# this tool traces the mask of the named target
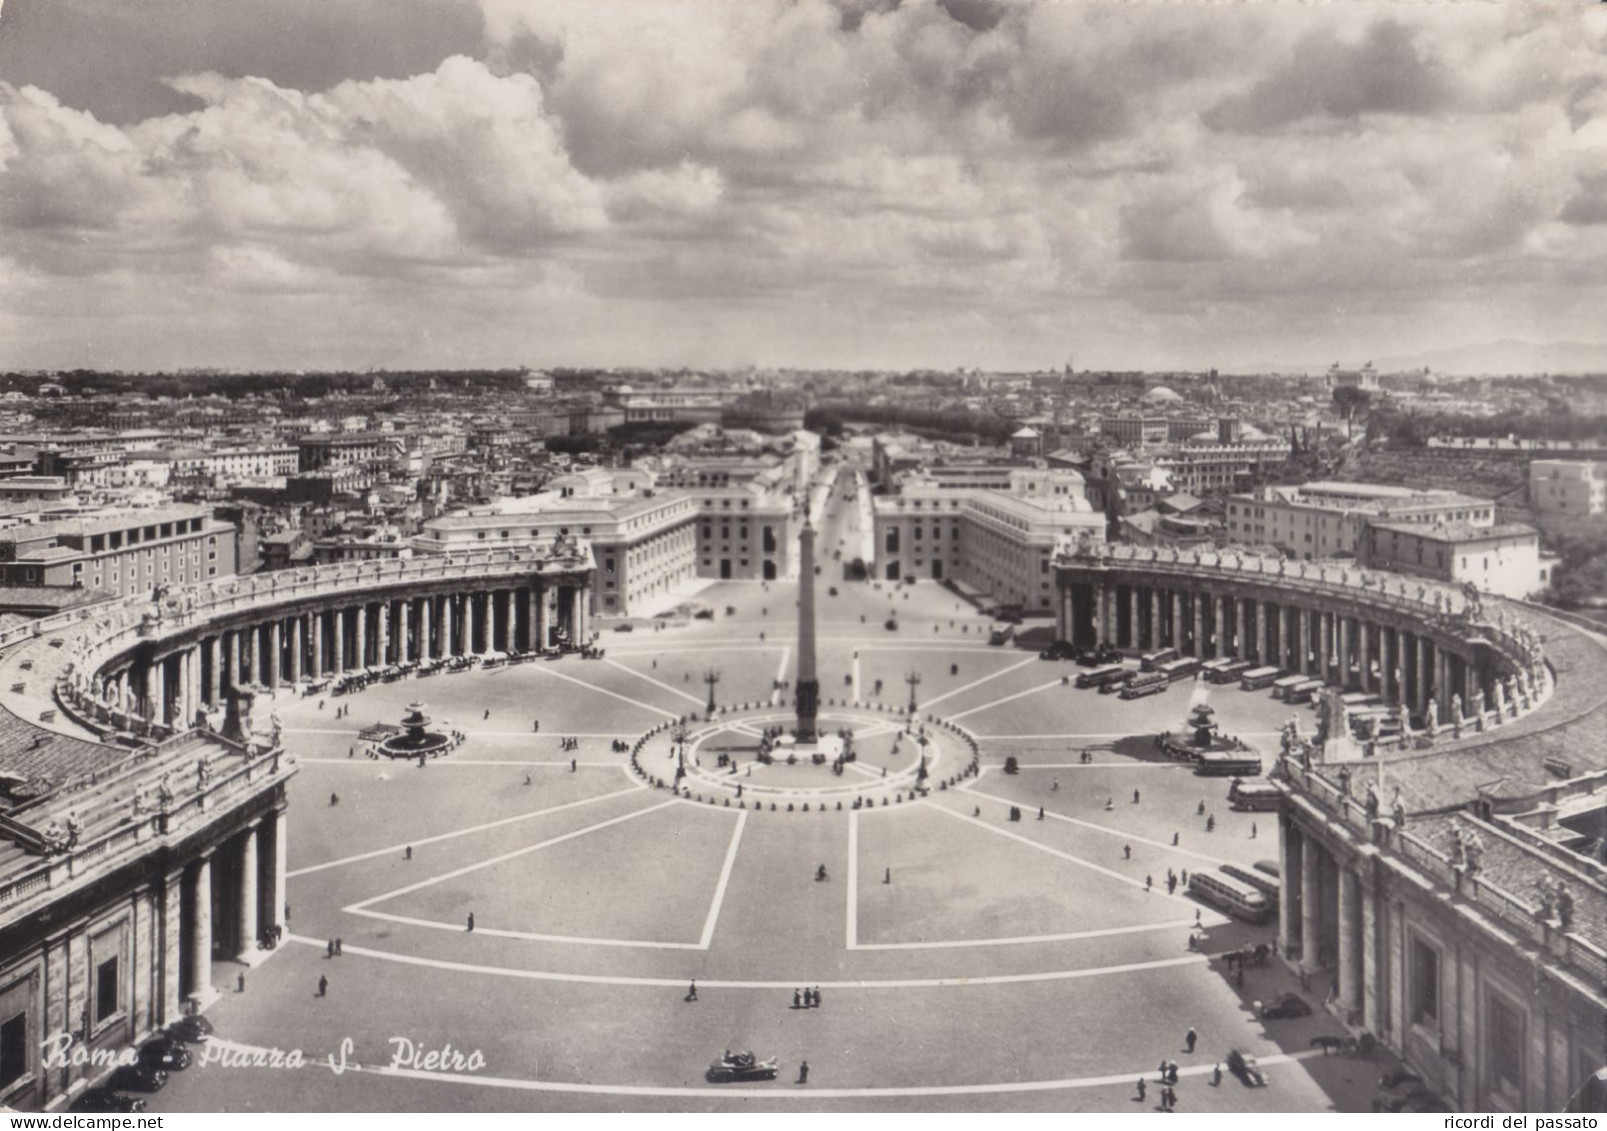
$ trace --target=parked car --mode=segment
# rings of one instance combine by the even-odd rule
[[[192,1061],[192,1055],[188,1047],[180,1040],[168,1034],[159,1034],[148,1041],[140,1048],[139,1059],[142,1064],[171,1071],[182,1071],[188,1068]]]
[[[629,623],[622,623],[613,627],[613,631],[618,632],[623,632],[627,633],[633,631],[633,625]]]
[[[710,620],[714,619],[714,611],[711,609],[699,609],[693,613],[694,619],[701,619]]]
[[[75,1112],[92,1113],[138,1113],[145,1112],[148,1106],[147,1101],[142,1098],[126,1095],[107,1088],[92,1088],[81,1094],[72,1104],[70,1110]]]
[[[1069,642],[1064,640],[1056,640],[1049,644],[1040,654],[1039,659],[1049,661],[1060,661],[1073,658],[1075,654],[1075,650]]]
[[[188,1044],[205,1043],[212,1035],[214,1031],[213,1027],[206,1017],[200,1014],[194,1014],[180,1019],[168,1027],[168,1034]]]
[[[1268,1006],[1263,1007],[1259,1017],[1263,1020],[1278,1020],[1293,1019],[1308,1016],[1312,1013],[1312,1007],[1295,993],[1287,993],[1282,998]]]
[[[113,1073],[106,1086],[111,1089],[150,1092],[160,1091],[168,1081],[169,1074],[166,1069],[141,1063],[122,1065]]]
[[[752,1052],[734,1053],[728,1052],[710,1065],[704,1077],[711,1083],[723,1083],[744,1080],[774,1080],[779,1072],[779,1058],[771,1057],[759,1061]]]
[[[898,627],[896,620],[890,617],[884,624],[884,628],[888,631],[897,631]]]
[[[1076,655],[1075,659],[1078,666],[1093,667],[1122,662],[1122,655],[1120,651],[1107,645],[1102,645],[1091,649],[1082,651]]]

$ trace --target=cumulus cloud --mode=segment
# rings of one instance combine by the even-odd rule
[[[253,309],[296,316],[309,341],[341,363],[372,363],[405,345],[450,358],[471,345],[441,343],[484,310],[530,311],[493,333],[468,331],[477,362],[506,362],[521,342],[577,360],[620,326],[633,327],[619,360],[847,360],[891,364],[1058,362],[1073,335],[1079,356],[1124,364],[1183,364],[1200,341],[1273,357],[1320,342],[1324,352],[1384,353],[1417,313],[1441,335],[1500,333],[1564,278],[1572,296],[1606,298],[1607,190],[1607,14],[1491,5],[1167,6],[1079,3],[726,0],[482,0],[472,14],[456,1],[441,25],[397,17],[393,53],[355,51],[343,75],[311,44],[297,67],[242,64],[260,10],[218,0],[214,40],[193,71],[150,49],[170,100],[151,113],[114,106],[81,82],[0,83],[0,224],[8,257],[38,281],[29,300],[40,319],[4,336],[16,361],[82,313],[100,315],[95,341],[150,344],[161,321],[204,314],[231,339],[193,328],[193,342],[273,342],[248,330]],[[321,28],[374,19],[376,0],[331,0]],[[158,303],[141,282],[156,275],[179,301]],[[60,0],[79,16],[102,0]]]

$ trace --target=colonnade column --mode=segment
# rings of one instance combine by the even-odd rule
[[[1339,1004],[1348,1017],[1361,1008],[1362,992],[1360,881],[1352,866],[1342,865],[1338,870],[1338,901],[1339,909],[1338,966]]]
[[[1319,952],[1318,938],[1320,901],[1319,876],[1319,853],[1323,850],[1310,835],[1303,832],[1301,839],[1302,850],[1301,863],[1301,965],[1307,969],[1315,969]]]
[[[573,589],[573,623],[576,636],[575,643],[577,647],[585,644],[587,627],[586,622],[586,592],[583,584],[577,583]]]
[[[1416,690],[1414,708],[1420,713],[1426,711],[1428,701],[1431,696],[1430,679],[1430,657],[1431,645],[1429,640],[1421,635],[1415,635],[1416,649]]]
[[[208,703],[215,707],[222,702],[223,687],[221,667],[223,652],[221,635],[210,637],[207,643],[209,667],[208,680]]]
[[[148,665],[146,675],[146,696],[150,701],[149,711],[151,720],[157,723],[164,723],[168,722],[166,702],[165,660],[158,658]]]
[[[1334,664],[1333,655],[1334,644],[1333,633],[1333,614],[1322,610],[1319,614],[1318,630],[1319,634],[1318,649],[1318,674],[1326,682],[1331,681]]]
[[[1257,659],[1263,665],[1268,665],[1272,663],[1272,659],[1269,655],[1269,639],[1268,626],[1271,619],[1273,606],[1271,602],[1263,601],[1258,604],[1256,621],[1257,653]]]
[[[268,685],[271,690],[277,690],[280,685],[283,643],[282,622],[276,618],[270,623],[268,635],[269,640],[268,647],[269,660],[268,665]]]
[[[419,615],[418,659],[422,662],[433,661],[432,640],[432,631],[434,616],[434,599],[427,596],[420,599]]]
[[[438,603],[438,640],[441,656],[449,659],[454,653],[453,627],[452,614],[454,597],[450,594],[441,594]]]
[[[1236,633],[1235,640],[1235,657],[1241,661],[1247,659],[1250,652],[1246,612],[1247,606],[1246,601],[1240,597],[1234,597]]]
[[[355,639],[354,644],[353,667],[360,670],[365,668],[369,665],[368,628],[367,604],[359,604],[355,611]]]
[[[224,685],[222,689],[225,693],[230,693],[239,683],[238,632],[230,629],[223,638]]]
[[[1365,692],[1372,690],[1372,665],[1371,624],[1364,618],[1357,621],[1359,651],[1360,689]]]
[[[1338,684],[1341,689],[1348,688],[1351,664],[1349,617],[1342,615],[1337,615],[1337,653],[1339,670],[1338,679]]]
[[[463,595],[462,600],[462,624],[461,628],[462,646],[462,653],[466,655],[475,654],[476,621],[475,594],[471,592]]]
[[[1196,590],[1189,595],[1192,608],[1193,634],[1193,655],[1197,657],[1205,657],[1204,603],[1209,599],[1205,594]]]
[[[1359,889],[1361,920],[1359,947],[1361,952],[1360,965],[1362,1008],[1362,1022],[1365,1029],[1376,1034],[1383,1030],[1382,1010],[1384,999],[1381,988],[1378,936],[1378,923],[1375,901],[1377,893],[1370,885],[1361,882]]]
[[[311,619],[312,661],[312,674],[315,679],[321,679],[325,673],[324,660],[324,614],[320,612],[315,612],[309,615]]]
[[[291,643],[289,661],[289,678],[293,686],[299,684],[302,678],[303,660],[306,647],[306,628],[304,616],[296,616],[289,621]]]
[[[181,983],[183,872],[165,877],[161,895],[160,1012],[159,1023],[170,1024],[183,1015],[183,1000],[185,988]]]
[[[1291,821],[1285,816],[1280,816],[1280,865],[1285,884],[1283,896],[1278,903],[1278,924],[1280,949],[1287,956],[1295,954],[1294,937],[1299,924],[1295,906],[1302,901],[1303,868],[1297,839],[1300,835]]]
[[[1298,614],[1300,662],[1299,670],[1304,674],[1310,675],[1314,669],[1311,645],[1311,621],[1314,611],[1308,608],[1301,607]]]
[[[272,877],[273,891],[273,901],[269,917],[270,923],[288,928],[286,907],[287,903],[286,887],[287,875],[287,852],[288,822],[285,808],[279,808],[273,815],[273,837],[274,861]]]
[[[1128,585],[1129,599],[1129,647],[1136,652],[1141,646],[1141,614],[1142,592],[1137,585]]]
[[[338,676],[344,673],[346,669],[345,644],[345,610],[338,607],[331,611],[331,624],[333,655],[333,665],[334,673]]]
[[[212,922],[211,873],[211,851],[199,857],[194,871],[191,892],[191,918],[190,947],[192,956],[189,984],[186,988],[187,994],[204,998],[211,996]]]
[[[245,960],[255,949],[259,937],[258,878],[258,842],[259,826],[254,825],[244,833],[241,841],[237,943],[241,960]]]

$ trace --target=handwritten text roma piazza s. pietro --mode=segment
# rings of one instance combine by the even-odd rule
[[[435,1049],[413,1039],[399,1036],[388,1039],[391,1051],[388,1069],[445,1073],[472,1073],[485,1069],[485,1058],[479,1049],[465,1052],[447,1043]],[[214,1037],[197,1048],[196,1065],[239,1068],[297,1069],[318,1064],[300,1049],[287,1050],[241,1045]],[[43,1069],[78,1067],[111,1068],[138,1063],[137,1050],[92,1048],[77,1042],[75,1033],[60,1033],[41,1041]],[[365,1067],[351,1057],[356,1048],[352,1038],[344,1037],[337,1052],[326,1056],[327,1067],[337,1075]]]

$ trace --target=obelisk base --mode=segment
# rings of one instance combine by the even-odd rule
[[[819,683],[812,679],[797,682],[796,687],[797,722],[796,729],[798,743],[814,743],[818,737],[818,731],[816,723],[818,704]]]

